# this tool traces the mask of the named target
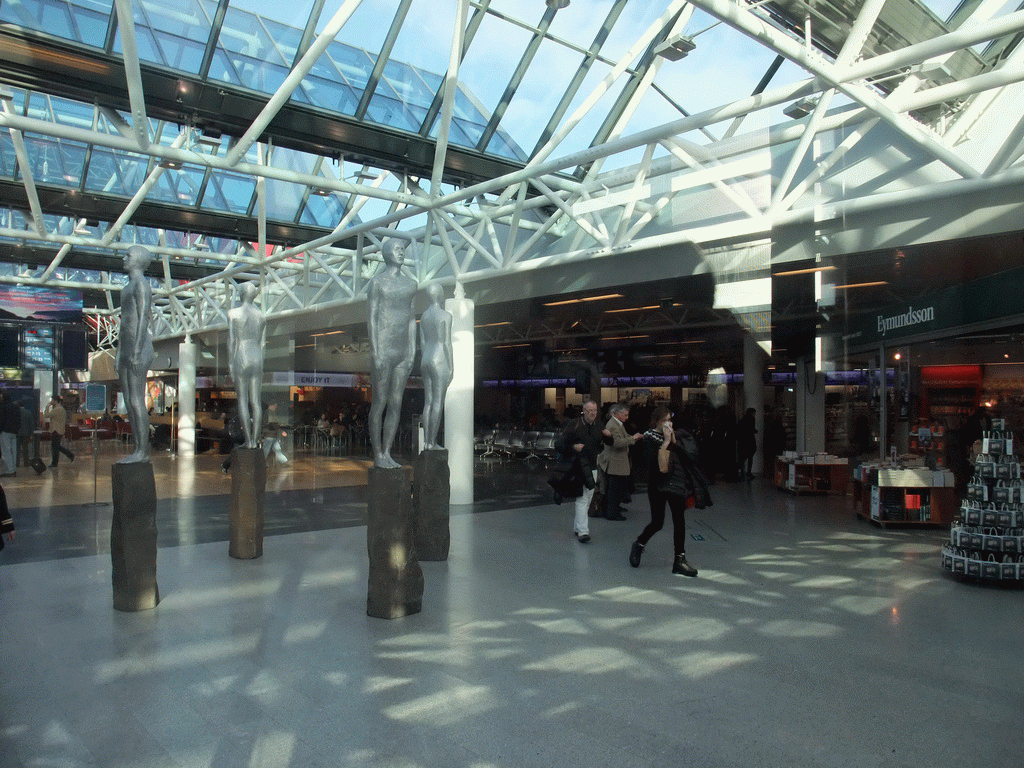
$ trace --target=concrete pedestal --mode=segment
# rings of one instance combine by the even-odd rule
[[[113,512],[111,534],[111,547],[113,603],[115,609],[130,612],[154,609],[160,601],[156,577],[157,534],[155,521],[156,507],[155,479],[152,464],[146,461],[112,465],[112,482]]]
[[[235,448],[232,452],[231,464],[232,486],[232,502],[229,526],[229,556],[240,559],[252,559],[260,557],[263,552],[264,507],[266,480],[266,460],[261,448]]]
[[[367,614],[374,617],[392,619],[416,613],[421,610],[424,584],[422,571],[414,553],[414,527],[409,466],[390,469],[371,467],[368,471],[368,517],[367,544],[369,563]]]
[[[447,561],[450,544],[449,516],[450,484],[449,457],[446,448],[421,451],[415,464],[413,486],[414,534],[414,547],[419,561]]]

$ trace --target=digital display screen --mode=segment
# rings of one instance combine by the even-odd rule
[[[59,363],[62,369],[84,370],[88,369],[88,353],[86,332],[81,330],[63,329],[61,333],[61,353]]]
[[[53,328],[37,326],[24,328],[24,368],[35,370],[52,370],[54,366],[54,335]]]

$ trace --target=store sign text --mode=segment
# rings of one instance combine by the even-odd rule
[[[879,334],[883,336],[889,331],[935,320],[935,311],[934,306],[916,310],[911,308],[905,313],[886,317],[879,315],[877,319],[877,329]]]

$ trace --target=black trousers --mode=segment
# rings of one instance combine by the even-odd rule
[[[686,500],[681,496],[665,494],[655,490],[649,490],[648,495],[651,512],[651,521],[639,535],[637,541],[644,546],[664,526],[665,516],[665,507],[667,502],[672,515],[674,548],[675,554],[685,554],[685,543],[686,539],[685,520]]]
[[[607,474],[606,481],[605,517],[614,517],[620,515],[619,509],[623,501],[628,496],[628,476],[623,476]]]
[[[67,449],[61,444],[62,436],[57,433],[51,433],[51,466],[57,466],[60,453],[64,453],[69,459],[73,459],[74,455],[71,451]]]

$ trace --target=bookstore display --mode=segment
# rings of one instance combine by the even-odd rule
[[[975,473],[969,485],[957,519],[953,521],[950,532],[950,541],[943,546],[941,553],[941,566],[954,574],[985,580],[1003,580],[1016,581],[1024,579],[1024,479],[1014,451],[1013,431],[1007,429],[1004,419],[994,419],[992,430],[984,433],[980,452],[975,462]]]
[[[850,477],[848,459],[822,453],[810,454],[785,451],[782,456],[776,459],[774,481],[775,487],[794,493],[815,493],[845,495]]]
[[[920,526],[937,526],[951,523],[955,511],[954,475],[947,469],[929,469],[921,456],[906,455],[892,460],[862,463],[855,471],[855,507],[857,515],[884,528],[894,524],[903,527]]]

